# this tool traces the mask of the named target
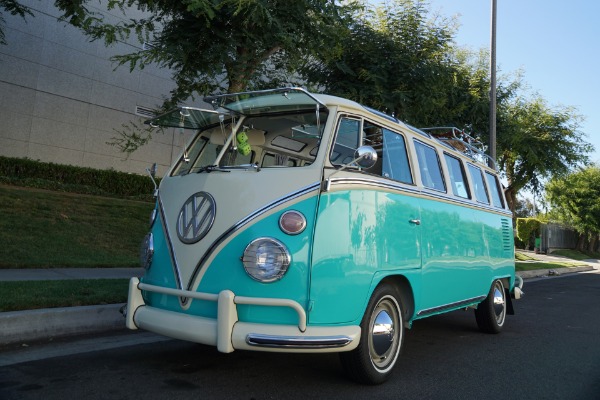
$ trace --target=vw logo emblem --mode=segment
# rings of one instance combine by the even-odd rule
[[[216,204],[214,198],[209,194],[205,192],[198,192],[189,197],[182,206],[177,221],[177,234],[182,243],[188,244],[192,244],[197,242],[203,238],[210,230],[214,222],[216,211]]]

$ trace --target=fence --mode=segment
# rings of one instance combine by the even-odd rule
[[[559,224],[551,223],[541,225],[541,251],[547,253],[555,249],[575,249],[577,245],[579,234],[575,231]]]

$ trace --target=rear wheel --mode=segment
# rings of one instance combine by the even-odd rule
[[[384,382],[389,377],[398,358],[404,336],[404,325],[402,307],[398,290],[393,285],[383,284],[375,290],[369,302],[361,324],[361,338],[358,346],[354,351],[340,353],[340,359],[345,372],[355,381],[367,384],[378,384]]]
[[[506,293],[504,289],[504,286],[501,280],[494,281],[486,299],[475,308],[475,315],[478,327],[482,332],[489,333],[499,333],[502,329],[504,325],[507,310]]]

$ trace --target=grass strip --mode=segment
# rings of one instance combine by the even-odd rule
[[[95,196],[71,194],[4,186],[0,186],[0,268],[88,267],[137,267],[139,246],[148,229],[148,218],[154,205],[151,203]]]
[[[516,271],[526,271],[544,269],[569,268],[572,268],[585,265],[576,262],[572,263],[566,262],[522,262],[516,261],[515,266],[516,264]]]
[[[595,258],[600,258],[600,254],[598,253],[588,253],[590,254],[583,253],[579,251],[570,249],[557,249],[559,250],[554,250],[551,254],[551,255],[555,255],[567,257],[576,260],[581,260]]]
[[[0,312],[62,307],[123,303],[127,302],[128,284],[128,279],[84,279],[82,280],[59,280],[37,281],[22,281],[0,282]]]

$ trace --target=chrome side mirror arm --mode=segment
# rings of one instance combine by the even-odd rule
[[[350,162],[341,166],[342,167],[334,172],[327,178],[326,183],[325,190],[326,192],[330,190],[331,182],[331,177],[349,167],[353,165],[358,165],[359,169],[363,168],[367,170],[371,168],[376,164],[378,157],[376,151],[370,146],[360,146],[355,152],[354,156],[355,158]]]
[[[158,186],[155,179],[156,174],[157,170],[157,163],[153,163],[151,167],[147,168],[146,167],[146,171],[149,175],[152,181],[154,186],[153,195],[156,198],[158,195]]]

